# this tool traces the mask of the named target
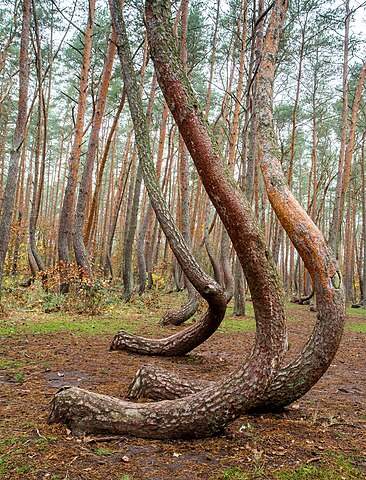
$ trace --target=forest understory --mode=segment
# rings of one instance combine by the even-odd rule
[[[9,294],[8,319],[1,322],[0,407],[6,417],[0,423],[0,478],[8,479],[137,480],[197,479],[218,480],[250,480],[258,479],[291,480],[362,480],[366,474],[366,366],[364,360],[366,320],[362,310],[348,309],[344,338],[336,357],[328,371],[313,389],[300,400],[280,413],[239,417],[222,436],[200,440],[161,441],[124,437],[95,436],[73,437],[65,426],[48,425],[49,404],[56,391],[64,385],[76,386],[125,399],[128,386],[140,365],[149,364],[159,366],[187,377],[214,380],[228,373],[241,358],[243,347],[248,353],[253,340],[255,327],[251,303],[247,303],[247,317],[232,317],[232,306],[228,307],[228,315],[217,333],[190,354],[179,358],[143,357],[123,352],[108,352],[108,346],[116,330],[120,327],[128,331],[154,337],[165,335],[185,327],[160,327],[157,322],[168,306],[181,304],[183,294],[161,294],[150,293],[125,305],[110,298],[103,314],[94,316],[79,315],[62,312],[43,313],[50,306],[38,298],[36,290],[32,296],[22,293],[22,300]],[[286,304],[289,322],[290,359],[300,350],[312,329],[315,316],[306,305]],[[23,308],[13,308],[14,301]]]

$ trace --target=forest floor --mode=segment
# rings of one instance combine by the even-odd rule
[[[366,311],[350,310],[341,347],[328,372],[306,396],[281,413],[256,416],[243,416],[233,423],[224,435],[216,438],[188,441],[158,441],[124,437],[104,442],[94,437],[74,438],[64,426],[47,424],[51,398],[62,385],[77,385],[97,392],[123,397],[136,371],[143,364],[152,363],[190,377],[217,379],[234,369],[249,350],[253,338],[254,324],[252,308],[248,301],[246,318],[228,317],[217,333],[201,346],[183,358],[146,358],[121,352],[109,352],[108,348],[113,335],[120,328],[150,336],[163,336],[175,330],[158,327],[158,319],[168,306],[177,305],[185,296],[175,294],[165,295],[148,294],[144,300],[136,299],[132,304],[110,303],[103,314],[95,317],[57,312],[46,314],[37,302],[14,306],[9,299],[7,315],[0,320],[0,478],[8,479],[87,480],[165,480],[173,478],[177,480],[245,480],[264,479],[287,480],[353,480],[366,478]],[[307,339],[315,318],[309,307],[288,304],[290,356],[294,356]]]

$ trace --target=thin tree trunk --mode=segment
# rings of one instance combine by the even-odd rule
[[[114,60],[116,52],[116,35],[112,29],[111,37],[108,41],[108,45],[100,83],[98,91],[98,97],[96,102],[92,125],[85,162],[80,183],[75,216],[75,223],[73,233],[73,237],[75,257],[82,276],[84,275],[90,279],[92,278],[92,271],[88,254],[83,237],[85,218],[87,211],[87,202],[91,193],[90,188],[92,181],[93,170],[99,141],[99,136],[105,109],[109,84],[112,74]]]
[[[332,220],[329,231],[329,243],[338,258],[338,249],[341,236],[341,212],[340,207],[341,201],[342,179],[344,167],[346,144],[348,125],[348,80],[349,44],[349,34],[351,13],[350,12],[350,4],[349,0],[345,0],[345,28],[343,48],[344,49],[343,60],[343,87],[342,91],[343,95],[341,127],[341,140],[338,165],[338,170],[335,201],[334,206]]]
[[[73,230],[75,203],[75,196],[81,151],[81,147],[84,130],[84,122],[87,103],[88,82],[88,78],[91,59],[92,39],[94,26],[95,4],[95,0],[89,0],[88,18],[84,36],[84,45],[80,76],[78,105],[74,133],[74,138],[69,160],[69,171],[59,220],[58,243],[58,251],[61,274],[61,283],[60,287],[61,293],[67,293],[68,289],[67,270],[70,264],[69,243]]]
[[[27,119],[28,91],[29,81],[29,73],[28,50],[30,34],[31,0],[23,0],[22,5],[22,26],[19,55],[19,84],[18,111],[13,139],[8,172],[6,184],[3,198],[0,222],[0,292],[1,292],[5,260],[9,244],[11,223],[13,214],[16,188],[17,184],[19,165],[19,160],[23,143],[25,139],[25,135]]]

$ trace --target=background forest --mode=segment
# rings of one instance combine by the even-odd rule
[[[112,279],[127,301],[136,290],[141,294],[147,288],[183,289],[183,278],[151,209],[138,166],[133,129],[123,88],[119,62],[115,58],[108,5],[100,1],[96,4],[89,68],[85,65],[84,31],[88,10],[88,3],[42,1],[34,4],[29,52],[30,74],[26,135],[21,147],[19,172],[9,246],[4,267],[4,286],[12,285],[14,277],[29,286],[35,278],[48,278],[50,293],[58,290],[59,258],[67,265],[77,262],[96,289],[103,288],[99,281]],[[359,305],[363,300],[362,286],[365,279],[365,106],[363,89],[365,76],[365,36],[362,28],[366,10],[361,2],[292,1],[280,50],[275,82],[274,114],[283,168],[293,192],[330,241],[341,263],[348,302]],[[256,132],[255,77],[258,66],[258,44],[263,34],[263,24],[257,20],[268,13],[266,2],[192,0],[190,4],[186,40],[188,73],[223,153],[241,186],[250,199],[282,276],[289,299],[307,297],[312,293],[310,278],[270,208],[256,160],[255,138]],[[237,311],[242,308],[243,275],[235,263],[234,254],[191,162],[182,158],[178,132],[161,94],[149,58],[143,23],[143,2],[125,2],[130,40],[143,86],[141,93],[148,115],[156,169],[165,198],[179,225],[191,242],[193,253],[208,272],[211,268],[209,256],[235,291]],[[21,4],[3,1],[1,5],[0,152],[0,201],[3,196],[17,111],[17,86],[21,15]],[[74,256],[73,237],[82,234],[86,254]],[[78,272],[67,267],[69,279],[60,281],[62,285],[78,278]],[[80,148],[75,147],[75,136],[81,137]],[[80,106],[83,101],[86,107],[80,118]],[[181,26],[176,24],[176,33],[180,36]],[[84,207],[77,203],[78,197],[83,199]]]

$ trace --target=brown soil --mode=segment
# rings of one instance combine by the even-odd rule
[[[0,439],[6,464],[1,471],[4,479],[68,479],[72,480],[109,479],[159,480],[172,479],[240,479],[246,477],[230,476],[226,469],[236,467],[256,478],[275,479],[275,472],[285,469],[290,470],[301,464],[317,465],[329,457],[330,452],[352,457],[357,467],[366,474],[366,372],[365,335],[346,332],[337,357],[326,375],[304,398],[280,414],[244,417],[237,420],[222,437],[190,441],[155,441],[124,437],[116,439],[101,440],[89,437],[82,439],[73,438],[64,426],[46,424],[50,400],[57,389],[64,385],[76,385],[98,392],[122,397],[137,369],[144,363],[153,363],[191,377],[217,379],[235,367],[249,349],[253,338],[253,333],[218,333],[191,354],[179,359],[145,358],[120,352],[108,352],[109,336],[79,336],[68,333],[5,338],[1,346],[4,357],[27,363],[23,370],[25,377],[17,382],[7,373],[0,375]],[[290,337],[290,354],[294,355],[305,342],[314,318],[307,307],[291,308],[291,317],[297,319],[289,323]],[[364,321],[359,317],[348,321]],[[163,332],[156,326],[156,332]]]

